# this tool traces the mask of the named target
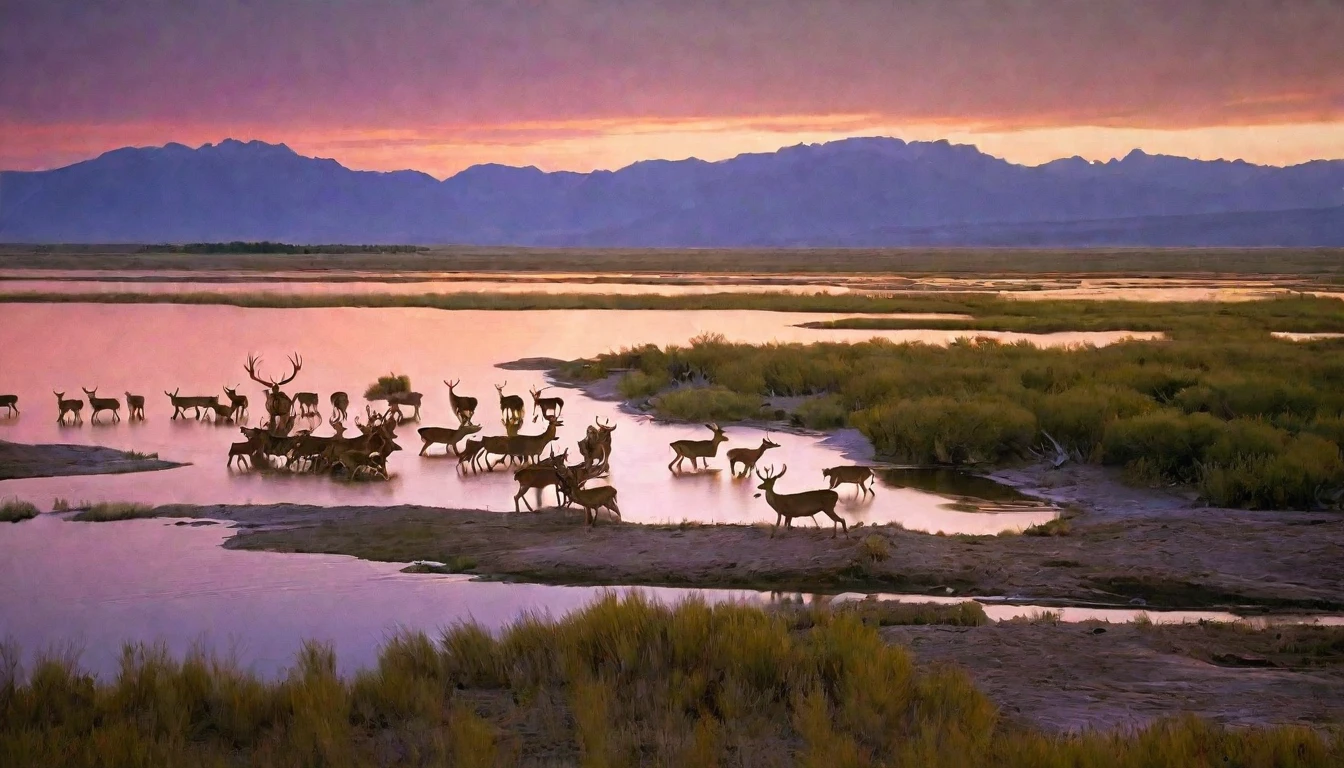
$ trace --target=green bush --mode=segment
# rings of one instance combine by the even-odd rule
[[[37,507],[29,502],[17,499],[7,499],[0,503],[0,522],[7,522],[16,523],[36,517],[39,513]]]
[[[873,443],[878,451],[899,461],[914,463],[971,464],[997,461],[1025,450],[1031,443],[1036,431],[1036,419],[1030,412],[1010,402],[999,400],[960,400],[943,397],[929,397],[878,406],[853,414],[852,421]]]
[[[1316,435],[1304,434],[1287,440],[1279,452],[1250,454],[1238,451],[1230,461],[1205,465],[1199,484],[1200,492],[1210,503],[1221,506],[1246,506],[1254,508],[1307,508],[1316,504],[1320,492],[1341,487],[1344,483],[1344,464],[1337,445]]]
[[[849,410],[845,405],[843,399],[837,395],[826,395],[806,399],[794,409],[793,415],[798,422],[809,429],[824,430],[842,427],[847,424],[849,416]]]
[[[392,394],[412,391],[409,375],[391,373],[385,376],[378,377],[377,381],[367,387],[364,393],[365,399],[372,400],[384,399]]]
[[[1039,426],[1067,448],[1075,448],[1085,457],[1090,455],[1103,439],[1107,426],[1118,419],[1131,417],[1155,410],[1156,404],[1149,398],[1132,390],[1103,385],[1094,387],[1071,389],[1058,394],[1046,395],[1037,400],[1034,408]]]
[[[1104,463],[1125,466],[1135,479],[1157,482],[1196,482],[1199,477],[1199,469],[1206,452],[1221,436],[1224,423],[1206,413],[1187,414],[1166,409],[1150,413],[1114,421],[1105,429],[1102,454]]]
[[[650,374],[640,370],[634,370],[622,376],[618,383],[618,389],[621,395],[627,399],[640,399],[654,395],[670,384],[667,374],[660,372]]]
[[[660,413],[672,418],[696,422],[744,420],[761,416],[762,400],[759,395],[744,395],[720,386],[704,387],[685,387],[664,393],[656,398],[656,407]]]

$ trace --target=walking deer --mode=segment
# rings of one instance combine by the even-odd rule
[[[571,467],[563,466],[558,471],[558,488],[564,495],[584,509],[586,526],[592,526],[596,519],[598,510],[605,508],[614,513],[619,521],[621,514],[617,504],[617,489],[612,486],[582,487],[587,478],[579,477]]]
[[[586,431],[586,435],[578,444],[579,451],[585,466],[605,466],[609,463],[612,446],[612,435],[617,426],[608,422],[604,424],[600,419],[595,419],[595,424],[588,427]]]
[[[163,392],[169,397],[174,408],[174,412],[171,418],[175,420],[180,416],[185,417],[185,410],[189,408],[194,409],[194,415],[198,420],[201,416],[201,409],[207,409],[213,411],[218,404],[218,396],[179,396],[176,389],[172,392]]]
[[[123,393],[125,394],[128,412],[128,419],[136,419],[141,421],[145,421],[145,414],[144,410],[145,398],[141,395],[134,395],[128,391]]]
[[[397,417],[398,422],[403,420],[400,414],[400,406],[409,406],[413,408],[413,413],[410,418],[414,421],[419,421],[422,398],[422,394],[417,392],[395,392],[389,394],[386,399],[390,407],[396,409]]]
[[[852,465],[850,466],[840,466],[824,469],[821,474],[829,480],[829,488],[833,490],[842,484],[853,484],[859,487],[859,495],[874,494],[875,492],[868,484],[874,477],[872,469],[866,466]]]
[[[53,391],[58,401],[58,415],[57,424],[65,424],[64,420],[67,413],[71,414],[75,424],[82,424],[82,415],[83,401],[77,398],[71,399],[66,399],[63,392],[57,392]]]
[[[704,425],[714,433],[711,440],[681,440],[675,441],[670,444],[675,454],[673,461],[668,464],[669,470],[674,472],[680,470],[683,460],[690,458],[692,465],[695,469],[697,460],[701,460],[707,468],[707,459],[716,456],[719,444],[728,440],[724,431],[716,422]]]
[[[494,385],[499,395],[499,404],[502,415],[505,421],[516,420],[521,421],[524,417],[525,404],[521,397],[516,395],[506,395],[503,390],[507,385],[507,380],[501,385]]]
[[[779,473],[775,474],[772,466],[764,475],[757,471],[756,476],[762,481],[757,487],[764,492],[765,498],[770,507],[778,514],[771,536],[778,530],[780,520],[784,520],[786,529],[791,528],[792,519],[802,517],[814,518],[817,513],[824,513],[835,522],[832,538],[842,529],[848,534],[846,522],[834,511],[840,497],[834,490],[824,489],[788,494],[779,494],[774,491],[775,482],[787,472],[787,464]]]
[[[299,408],[299,417],[309,417],[320,418],[320,413],[318,409],[319,397],[318,393],[312,392],[299,392],[294,395],[293,401]]]
[[[560,472],[567,460],[568,448],[558,456],[552,453],[548,459],[531,466],[520,468],[514,472],[514,478],[519,486],[514,498],[515,512],[520,512],[519,501],[526,505],[530,511],[535,511],[526,497],[528,492],[534,489],[538,491],[538,498],[540,504],[540,493],[547,487],[556,487],[557,502],[562,502],[558,485],[560,481]]]
[[[249,355],[244,368],[251,379],[267,388],[266,408],[268,415],[269,429],[273,432],[282,427],[286,433],[292,426],[293,399],[279,388],[295,379],[302,366],[302,359],[297,353],[289,357],[292,369],[290,375],[280,380],[262,379],[256,370],[261,361],[260,357]]]
[[[338,391],[333,393],[330,397],[330,402],[333,413],[332,419],[338,418],[342,421],[349,417],[347,411],[349,404],[349,397],[347,393],[342,391]]]
[[[247,412],[249,405],[248,396],[237,394],[237,388],[224,387],[223,389],[230,402],[231,407],[230,418],[242,418]]]
[[[467,436],[479,432],[483,427],[468,423],[464,423],[455,428],[439,427],[424,427],[416,430],[424,443],[419,455],[423,456],[429,447],[435,444],[443,444],[448,452],[460,456],[457,446],[457,443]]]
[[[735,464],[742,463],[742,476],[746,478],[755,468],[757,463],[766,451],[771,448],[780,447],[778,443],[771,441],[767,435],[762,439],[760,447],[754,449],[738,448],[728,450],[726,454],[730,465],[730,473],[736,477]]]
[[[460,383],[460,379],[451,382],[444,380],[449,389],[450,403],[452,408],[460,423],[467,424],[472,422],[478,403],[477,398],[468,396],[460,396],[455,393],[454,388]]]
[[[529,388],[533,403],[533,422],[537,422],[539,409],[540,415],[548,420],[560,417],[564,404],[563,398],[557,397],[541,397],[541,393],[549,387],[543,387],[539,389]]]
[[[0,407],[7,408],[7,416],[12,416],[21,413],[17,407],[18,396],[14,394],[7,394],[5,395],[0,395]]]
[[[483,440],[469,438],[464,443],[462,448],[458,453],[458,467],[460,471],[467,463],[475,470],[479,471],[480,468],[476,461],[482,456],[484,445]]]

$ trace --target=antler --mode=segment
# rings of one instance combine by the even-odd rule
[[[292,372],[289,376],[278,382],[272,384],[277,387],[282,386],[292,381],[296,377],[302,366],[302,358],[296,353],[288,357],[292,367]]]
[[[760,470],[756,470],[755,475],[763,482],[778,478],[778,475],[774,474],[774,468],[772,464],[771,466],[765,469],[765,474],[762,474]]]
[[[249,354],[245,369],[249,376],[252,380],[269,388],[275,386],[274,382],[268,381],[263,379],[255,372],[262,359],[260,356],[256,356]]]
[[[447,379],[443,380],[444,384],[448,386],[450,390],[451,390],[460,383],[460,379],[449,382]]]

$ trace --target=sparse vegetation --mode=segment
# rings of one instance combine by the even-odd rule
[[[13,498],[0,501],[0,522],[16,523],[36,517],[40,512],[34,504],[20,499]]]
[[[69,512],[72,508],[70,503],[66,498],[58,497],[53,500],[52,509],[52,513],[64,513]]]
[[[437,644],[422,634],[402,634],[385,645],[377,666],[350,679],[339,677],[331,649],[309,643],[285,679],[266,682],[226,662],[195,652],[180,662],[156,648],[128,647],[119,676],[109,682],[94,679],[63,661],[43,659],[20,681],[9,663],[0,686],[0,751],[8,764],[76,766],[114,764],[383,765],[389,762],[470,766],[521,765],[703,765],[730,764],[848,766],[911,764],[926,766],[1335,765],[1344,754],[1344,740],[1304,727],[1227,729],[1192,718],[1160,723],[1135,733],[1052,736],[1001,723],[996,709],[956,668],[918,668],[904,649],[886,643],[860,618],[865,608],[808,612],[809,624],[742,605],[690,602],[670,609],[637,596],[603,599],[560,621],[524,618],[495,638],[474,624],[454,627]]]
[[[84,507],[70,519],[79,522],[105,522],[154,517],[156,512],[153,507],[141,504],[125,502],[98,502]]]
[[[390,373],[385,376],[381,376],[364,390],[364,397],[368,400],[378,400],[387,398],[391,394],[411,392],[411,383],[409,375]]]
[[[876,534],[871,534],[862,539],[860,546],[863,556],[873,561],[881,561],[886,559],[889,555],[889,546],[886,538]]]

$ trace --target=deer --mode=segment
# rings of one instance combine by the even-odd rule
[[[778,443],[771,441],[768,434],[762,438],[760,447],[754,449],[738,448],[728,450],[726,454],[730,465],[730,472],[734,477],[738,476],[734,466],[739,463],[743,465],[741,477],[747,477],[755,468],[757,463],[766,451],[772,448],[781,447]]]
[[[617,489],[612,486],[599,486],[592,488],[584,488],[583,484],[588,479],[577,474],[572,468],[562,465],[557,472],[558,481],[557,488],[570,500],[584,509],[586,525],[591,527],[595,522],[598,510],[605,508],[613,512],[619,521],[622,517],[617,504]]]
[[[57,424],[64,424],[66,413],[72,414],[74,424],[83,424],[82,415],[83,401],[77,398],[71,399],[65,399],[65,393],[53,391],[58,401],[58,415]]]
[[[711,440],[681,440],[675,441],[670,444],[675,454],[674,460],[668,464],[669,471],[679,471],[683,460],[690,458],[692,465],[692,469],[696,468],[697,459],[704,462],[704,467],[708,466],[707,459],[716,456],[719,444],[728,440],[724,431],[716,422],[704,425],[714,433]]]
[[[469,423],[464,423],[455,428],[439,427],[424,427],[416,430],[424,444],[418,455],[424,456],[428,448],[435,444],[444,444],[447,452],[461,457],[456,444],[466,436],[477,433],[483,428]]]
[[[772,538],[778,529],[780,520],[784,520],[786,529],[791,528],[792,519],[800,517],[814,518],[817,513],[824,513],[835,522],[832,539],[842,528],[848,538],[848,531],[846,523],[835,511],[839,496],[834,490],[826,489],[787,494],[776,493],[774,489],[776,481],[787,472],[787,464],[776,474],[771,466],[764,474],[757,470],[756,475],[762,482],[756,487],[763,491],[768,505],[778,514],[771,534]]]
[[[17,406],[18,396],[14,394],[7,394],[5,395],[0,395],[0,407],[7,408],[7,416],[11,416],[18,415],[20,412]]]
[[[453,389],[460,384],[460,380],[455,380],[451,382],[444,380],[444,384],[448,386],[451,407],[461,424],[471,424],[478,404],[477,398],[468,396],[458,396]]]
[[[216,402],[207,410],[213,414],[215,424],[229,424],[233,423],[233,408],[231,404],[224,404]]]
[[[311,417],[320,418],[320,413],[318,409],[319,395],[314,392],[299,392],[294,395],[293,400],[298,407],[300,417]]]
[[[476,462],[482,454],[484,445],[482,439],[473,439],[469,438],[464,442],[463,447],[458,454],[458,458],[459,462],[458,467],[460,471],[465,464],[469,463],[472,468],[479,471],[479,467]]]
[[[256,371],[257,366],[261,361],[260,357],[249,355],[245,369],[251,379],[267,388],[266,408],[269,418],[269,428],[274,431],[281,426],[286,433],[292,426],[293,399],[279,388],[295,379],[302,366],[302,359],[297,353],[288,357],[292,367],[291,375],[280,380],[260,378]]]
[[[510,456],[518,459],[520,463],[535,462],[539,460],[542,453],[550,443],[557,439],[558,426],[563,426],[563,422],[556,418],[550,418],[548,422],[548,428],[538,435],[516,435],[510,439],[508,448]]]
[[[586,435],[578,444],[579,451],[585,466],[606,466],[609,462],[611,450],[611,433],[615,431],[617,426],[608,422],[604,424],[600,418],[595,418],[595,424],[588,427],[586,431]]]
[[[315,470],[320,469],[320,459],[326,452],[329,445],[343,437],[345,426],[333,415],[329,422],[335,433],[331,436],[318,436],[309,434],[298,438],[291,443],[286,464],[287,468],[293,464],[302,461],[307,461],[309,468]]]
[[[850,466],[840,466],[824,469],[821,474],[829,480],[829,488],[833,490],[842,484],[850,483],[859,487],[858,495],[876,494],[868,484],[874,477],[872,469],[866,466],[852,465]]]
[[[249,401],[247,396],[238,394],[237,388],[223,387],[223,391],[230,401],[231,407],[230,418],[240,418],[247,413],[249,405]]]
[[[178,389],[171,392],[164,392],[169,398],[174,407],[173,420],[181,416],[185,419],[185,409],[192,408],[195,412],[195,418],[200,419],[202,408],[213,410],[218,401],[218,396],[178,396]]]
[[[235,460],[240,468],[244,468],[244,462],[247,461],[249,465],[254,464],[256,460],[256,455],[261,451],[260,440],[256,435],[248,437],[248,432],[244,427],[243,434],[248,438],[241,442],[235,442],[230,445],[226,466],[232,470]]]
[[[145,420],[144,406],[145,400],[144,396],[140,395],[135,395],[128,391],[124,392],[126,400],[128,412],[128,419],[137,419],[141,421]]]
[[[501,413],[505,421],[515,420],[521,421],[524,416],[525,404],[521,397],[516,395],[506,395],[503,390],[507,385],[507,380],[501,385],[494,385],[499,395],[499,404]]]
[[[89,389],[80,387],[88,397],[91,410],[91,423],[97,423],[98,419],[98,414],[102,411],[111,411],[113,416],[113,421],[118,423],[121,419],[119,413],[120,405],[120,401],[114,397],[112,398],[101,398],[96,395],[96,386],[91,392]]]
[[[389,394],[386,399],[390,407],[396,409],[397,419],[399,421],[403,420],[400,414],[400,406],[409,406],[413,408],[413,412],[410,418],[414,421],[419,421],[422,398],[422,394],[417,392],[395,392]]]
[[[552,452],[549,458],[534,465],[521,468],[514,472],[514,478],[519,487],[514,497],[515,512],[520,512],[519,499],[528,507],[529,511],[535,511],[526,497],[529,490],[537,489],[540,504],[540,492],[547,487],[556,487],[557,501],[563,503],[558,486],[560,480],[559,473],[566,464],[568,453],[567,449],[558,456]]]
[[[538,419],[538,410],[540,410],[540,415],[548,420],[554,417],[559,418],[564,405],[564,400],[559,397],[541,397],[541,392],[550,387],[543,387],[539,389],[528,388],[533,401],[533,416],[531,420],[535,423]]]
[[[344,421],[348,416],[347,410],[349,405],[349,397],[347,393],[342,391],[338,391],[331,394],[329,399],[333,414],[333,419],[339,416],[340,420]]]

